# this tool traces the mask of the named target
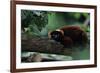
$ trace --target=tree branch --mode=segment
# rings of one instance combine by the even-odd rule
[[[54,41],[51,40],[47,38],[34,38],[30,39],[22,39],[21,46],[22,50],[21,48],[22,52],[39,52],[46,53],[59,54],[67,55],[71,54],[72,50],[71,52],[71,49],[63,48],[63,45]]]

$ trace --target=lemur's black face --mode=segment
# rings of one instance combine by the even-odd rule
[[[51,33],[51,39],[52,39],[59,42],[60,41],[62,40],[62,33],[58,31],[54,31],[52,32]]]

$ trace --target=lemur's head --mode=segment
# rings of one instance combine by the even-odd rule
[[[61,41],[64,35],[63,31],[61,30],[56,30],[48,33],[49,38],[54,40],[58,42]]]

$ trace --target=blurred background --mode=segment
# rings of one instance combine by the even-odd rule
[[[26,27],[26,33],[34,36],[42,36],[40,35],[45,36],[47,36],[47,32],[51,30],[51,31],[62,27],[62,26],[69,25],[79,25],[87,32],[89,32],[90,18],[89,20],[90,16],[89,13],[85,13],[71,12],[59,12],[45,11],[29,10],[21,10],[21,24],[22,30],[25,30]]]

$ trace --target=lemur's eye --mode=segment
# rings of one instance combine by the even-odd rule
[[[52,37],[54,37],[54,38],[58,36],[53,34]]]

